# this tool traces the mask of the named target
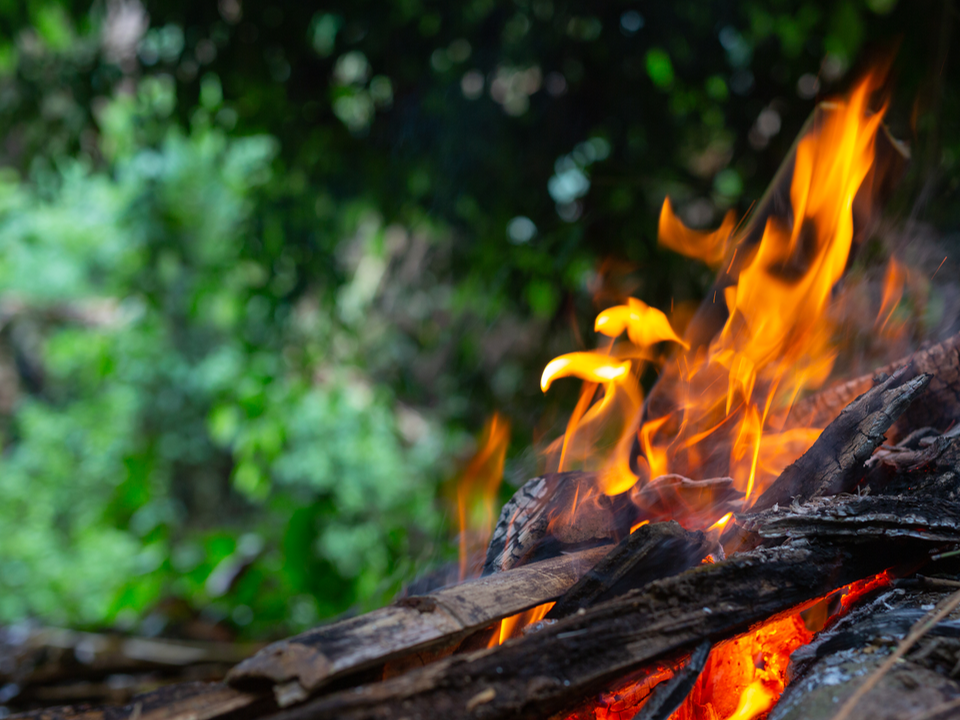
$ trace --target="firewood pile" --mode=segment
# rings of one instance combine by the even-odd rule
[[[538,493],[538,487],[572,488],[591,479],[580,472],[535,478],[505,507],[504,516],[524,517],[524,531],[493,537],[485,576],[423,595],[404,597],[384,609],[315,629],[265,648],[232,668],[224,682],[177,684],[144,694],[121,706],[47,708],[15,718],[178,718],[365,719],[459,717],[493,718],[612,717],[600,710],[627,698],[617,717],[667,718],[688,698],[711,650],[800,607],[834,616],[811,642],[792,654],[792,679],[770,718],[829,718],[938,603],[958,590],[960,527],[960,434],[947,427],[916,426],[914,418],[941,417],[960,392],[960,335],[918,353],[845,407],[805,455],[788,467],[747,512],[737,515],[722,534],[687,531],[672,521],[650,522],[612,544],[617,529],[601,525],[566,544],[548,535],[540,520],[544,506],[569,491]],[[849,717],[937,717],[923,712],[960,706],[960,620],[942,618],[928,626],[899,662],[855,705]],[[499,620],[548,602],[555,602],[547,616],[520,636],[488,648]],[[836,612],[844,587],[873,582],[846,612]],[[702,491],[701,483],[670,479],[676,493]],[[833,386],[810,403],[825,406],[844,393]],[[552,556],[516,566],[512,563],[537,554]],[[737,548],[725,560],[722,547]]]

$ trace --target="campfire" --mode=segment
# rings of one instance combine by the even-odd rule
[[[583,390],[564,432],[544,453],[549,472],[526,483],[502,509],[468,533],[468,497],[494,497],[510,429],[495,417],[458,490],[461,548],[458,584],[406,594],[391,606],[274,644],[233,668],[226,683],[160,690],[117,712],[115,717],[456,718],[748,720],[767,717],[937,717],[958,706],[957,626],[945,618],[960,602],[954,578],[960,538],[960,443],[953,425],[960,416],[960,336],[918,347],[896,310],[912,270],[891,257],[878,284],[851,275],[852,262],[870,238],[882,208],[908,157],[884,127],[883,72],[868,73],[847,95],[818,105],[768,192],[745,219],[728,214],[716,231],[688,230],[666,198],[659,219],[661,244],[716,269],[716,281],[696,313],[666,312],[633,297],[598,314],[594,329],[604,339],[597,351],[563,354],[546,365],[540,387],[579,378]],[[645,398],[638,379],[653,366],[658,378]]]

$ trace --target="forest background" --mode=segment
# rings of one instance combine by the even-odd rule
[[[197,618],[245,638],[274,638],[338,614],[380,605],[416,574],[456,556],[450,488],[486,418],[498,410],[513,426],[500,500],[539,469],[535,448],[557,435],[577,395],[572,383],[541,395],[538,375],[551,356],[595,344],[591,321],[596,311],[633,294],[662,309],[699,301],[712,279],[708,269],[656,247],[656,222],[665,194],[693,227],[715,226],[729,207],[741,216],[762,193],[819,97],[847,88],[871,51],[897,51],[890,126],[913,147],[914,163],[888,213],[935,230],[943,247],[956,247],[960,220],[960,62],[950,43],[958,12],[952,2],[925,0],[674,0],[667,2],[552,0],[355,0],[321,3],[4,0],[0,8],[0,624],[29,622],[172,635]]]

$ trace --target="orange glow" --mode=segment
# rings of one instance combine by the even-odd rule
[[[650,520],[644,520],[631,526],[630,531],[631,534],[641,527],[642,527],[650,523]]]
[[[505,457],[510,437],[510,424],[501,416],[495,412],[487,422],[478,444],[478,448],[456,481],[456,500],[459,543],[459,577],[461,581],[473,576],[478,568],[470,568],[472,558],[481,559],[490,538],[494,522],[494,503],[502,480]]]
[[[669,197],[664,200],[659,220],[658,237],[661,245],[678,253],[701,261],[711,267],[718,267],[723,263],[736,226],[736,217],[732,210],[727,212],[719,229],[715,231],[698,231],[687,228],[675,215]]]

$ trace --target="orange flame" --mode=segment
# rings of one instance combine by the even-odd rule
[[[640,348],[644,349],[663,341],[674,341],[689,350],[689,347],[675,332],[663,312],[648,306],[640,300],[630,297],[627,305],[615,306],[600,313],[596,318],[595,331],[615,338],[626,330],[630,341]]]
[[[488,647],[494,647],[502,644],[511,638],[520,636],[524,628],[543,619],[556,603],[548,602],[512,616],[500,620],[499,626],[494,632]]]
[[[736,226],[735,211],[728,211],[720,227],[715,231],[698,231],[687,228],[674,213],[669,197],[664,200],[659,220],[658,238],[661,245],[678,253],[701,261],[711,267],[718,267],[723,263]]]
[[[487,422],[481,436],[477,449],[456,481],[457,522],[459,539],[459,577],[462,581],[473,575],[478,568],[471,568],[471,558],[480,558],[489,541],[494,522],[494,503],[502,480],[505,457],[510,438],[510,424],[500,415],[495,412]]]
[[[767,216],[759,241],[748,241],[749,229],[737,236],[732,214],[713,233],[687,230],[675,215],[668,197],[659,218],[661,244],[714,265],[729,258],[726,287],[718,287],[715,301],[727,309],[727,321],[708,344],[692,349],[675,331],[666,315],[634,298],[597,315],[596,331],[614,338],[626,332],[634,349],[614,345],[607,351],[564,354],[547,365],[540,385],[545,392],[557,378],[574,376],[604,388],[600,401],[590,406],[596,387],[584,393],[560,446],[558,469],[581,468],[603,471],[602,490],[614,494],[657,477],[671,473],[701,478],[731,475],[746,505],[817,438],[820,428],[789,427],[789,408],[804,390],[820,386],[832,370],[837,351],[833,321],[828,313],[834,289],[844,272],[854,243],[854,201],[862,187],[868,194],[874,188],[869,179],[883,110],[871,114],[868,103],[881,78],[869,74],[846,98],[820,107],[811,128],[798,142],[789,194],[793,212],[790,217]],[[614,431],[615,441],[598,442],[611,423],[622,433],[630,426],[626,419],[609,420],[616,412],[614,399],[630,396],[627,404],[642,405],[637,379],[645,362],[657,361],[652,348],[663,341],[679,344],[687,351],[664,369],[657,391],[660,414],[652,416],[654,405],[648,405],[645,421],[633,430],[640,455],[632,457],[608,453],[600,460],[576,449],[615,445],[619,454],[627,444]],[[889,315],[896,303],[896,276],[888,282],[881,311]],[[725,510],[712,517],[701,517],[707,526],[718,521]]]

